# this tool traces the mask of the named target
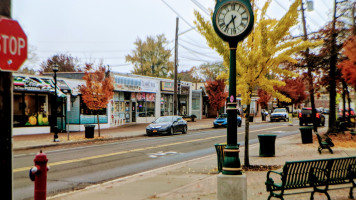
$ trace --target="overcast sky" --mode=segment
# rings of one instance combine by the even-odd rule
[[[138,37],[145,40],[147,36],[155,36],[159,34],[164,34],[170,43],[167,47],[173,50],[176,24],[176,17],[179,17],[179,47],[178,51],[179,65],[179,71],[188,70],[193,66],[198,66],[203,63],[221,61],[220,56],[208,47],[204,38],[194,28],[194,10],[201,12],[206,18],[210,18],[206,13],[208,9],[213,9],[215,0],[12,0],[12,18],[18,21],[27,35],[30,51],[36,54],[38,59],[36,63],[27,63],[23,66],[31,66],[38,69],[39,64],[55,54],[61,53],[69,54],[80,59],[81,63],[90,62],[98,62],[102,60],[105,65],[110,65],[113,71],[127,73],[134,68],[131,64],[125,62],[125,56],[129,54],[135,49],[134,43]],[[314,0],[314,11],[307,13],[308,31],[315,31],[331,19],[330,11],[333,6],[331,1],[323,0]],[[279,19],[287,10],[291,0],[272,0],[268,16]],[[293,28],[295,33],[301,32],[301,26]]]

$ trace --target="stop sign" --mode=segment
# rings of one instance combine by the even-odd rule
[[[0,71],[17,71],[21,66],[27,58],[27,37],[18,22],[10,19],[2,18],[0,21]]]

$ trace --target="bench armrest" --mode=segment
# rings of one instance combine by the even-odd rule
[[[273,179],[270,176],[271,173],[277,174],[281,176],[281,180],[283,177],[283,172],[276,171],[270,170],[272,171],[268,171],[267,174],[267,179],[265,183],[266,187],[267,192],[268,191],[272,191],[273,189],[273,188],[277,187],[281,187],[283,185],[275,184]]]

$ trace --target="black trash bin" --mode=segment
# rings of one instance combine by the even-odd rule
[[[215,148],[217,153],[218,169],[219,172],[222,172],[222,168],[224,160],[224,152],[223,152],[227,144],[225,143],[218,143],[220,144],[215,144]]]
[[[250,114],[248,120],[249,118],[249,122],[253,122],[254,120],[254,115],[252,114]]]
[[[84,125],[85,127],[85,138],[94,138],[94,133],[95,125]]]
[[[222,170],[224,159],[224,150],[227,145],[226,143],[218,143],[220,144],[215,144],[215,148],[217,153],[218,169],[219,172],[222,172]],[[238,142],[237,146],[239,147],[240,144]]]
[[[259,156],[262,157],[271,157],[275,156],[275,143],[276,135],[270,134],[260,134],[262,135],[258,135],[259,143],[260,141]]]
[[[312,132],[313,128],[311,127],[300,127],[299,129],[301,133],[302,143],[304,144],[313,143],[313,139]]]

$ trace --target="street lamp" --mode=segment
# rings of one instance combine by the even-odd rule
[[[55,83],[54,81],[55,91],[55,96],[54,100],[55,98],[54,105],[53,104],[54,108],[55,109],[51,109],[54,110],[54,114],[53,112],[54,118],[53,116],[54,120],[54,138],[53,142],[59,142],[58,135],[57,118],[57,77],[56,73],[58,72],[58,66],[59,65],[55,64],[52,69],[54,73],[54,79]]]

